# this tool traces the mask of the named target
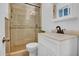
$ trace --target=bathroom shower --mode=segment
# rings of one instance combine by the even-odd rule
[[[11,3],[10,6],[10,18],[9,23],[10,21],[10,27],[9,25],[10,30],[8,34],[10,34],[10,45],[9,43],[10,47],[8,48],[10,48],[8,53],[10,54],[8,55],[28,55],[28,53],[26,49],[25,51],[26,47],[25,49],[26,45],[27,44],[31,42],[36,42],[37,40],[37,35],[41,28],[41,24],[40,26],[41,22],[40,18],[41,20],[40,13],[40,4],[39,3],[37,4],[23,3],[25,4],[21,3]]]

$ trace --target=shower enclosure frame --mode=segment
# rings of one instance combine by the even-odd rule
[[[10,39],[10,41],[6,42],[6,55],[11,55],[11,18],[12,18],[11,12],[12,12],[12,9],[11,9],[11,3],[9,4],[9,19],[5,18],[5,19],[8,22],[6,25],[9,25],[7,26],[8,29],[5,28],[6,30],[5,31],[6,32],[6,39],[8,37]],[[36,29],[35,29],[35,35],[37,35],[38,31],[37,29],[38,28],[38,25],[37,24],[35,26]],[[41,32],[41,27],[40,27],[40,32]],[[37,36],[35,36],[37,40]],[[25,3],[25,4],[28,4],[28,3]],[[41,7],[41,6],[39,8]],[[41,23],[40,24],[41,25]],[[7,32],[7,31],[9,31]],[[41,9],[40,9],[41,10]],[[40,13],[41,14],[41,13]],[[40,16],[41,17],[41,16]],[[40,19],[41,19],[41,18]],[[6,19],[7,19],[7,20]],[[41,21],[41,20],[40,21]],[[7,35],[8,34],[8,35]]]

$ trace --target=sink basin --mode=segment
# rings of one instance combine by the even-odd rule
[[[69,35],[65,34],[53,33],[41,33],[41,35],[45,35],[51,38],[58,40],[63,40],[71,38],[76,37],[75,35]]]

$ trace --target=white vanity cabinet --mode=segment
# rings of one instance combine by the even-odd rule
[[[44,33],[39,33],[38,36],[38,56],[77,56],[77,37],[75,36],[64,35],[56,34],[51,34],[51,35],[47,33],[48,34]],[[57,35],[58,35],[58,36],[57,37]],[[55,37],[56,37],[56,38],[55,39]],[[57,40],[57,38],[58,38],[58,39]]]

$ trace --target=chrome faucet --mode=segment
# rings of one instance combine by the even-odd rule
[[[62,30],[60,26],[56,26],[57,32],[58,33],[64,34],[63,28]]]

